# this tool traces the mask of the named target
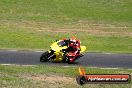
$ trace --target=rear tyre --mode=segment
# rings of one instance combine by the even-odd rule
[[[48,61],[49,53],[47,50],[46,52],[41,55],[40,60],[42,62],[47,62]]]

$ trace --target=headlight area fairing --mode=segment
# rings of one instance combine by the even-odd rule
[[[63,52],[62,51],[63,49],[67,49],[67,46],[63,46],[59,45],[60,44],[58,43],[62,41],[57,41],[58,42],[54,42],[50,47],[52,52],[53,50],[54,52],[54,53],[56,56],[57,57],[53,60],[57,61],[61,61],[63,56]]]

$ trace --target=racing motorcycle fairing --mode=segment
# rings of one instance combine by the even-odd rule
[[[51,50],[47,51],[49,53],[47,55],[49,56],[43,56],[47,54],[45,54],[40,57],[40,61],[42,62],[46,62],[46,61],[50,60],[59,61],[63,61],[64,60],[65,61],[66,59],[68,63],[72,61],[73,62],[77,59],[83,56],[81,53],[83,53],[86,49],[86,47],[84,46],[80,46],[80,50],[79,53],[75,54],[77,53],[69,52],[69,50],[67,54],[67,51],[64,50],[67,50],[68,46],[64,41],[65,40],[59,40],[55,42],[50,46]],[[48,60],[44,60],[47,59],[48,59]],[[68,55],[66,56],[64,55]],[[63,58],[65,57],[65,59]]]

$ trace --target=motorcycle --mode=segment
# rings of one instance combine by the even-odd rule
[[[56,42],[55,42],[50,46],[50,50],[47,51],[41,55],[40,60],[42,62],[46,62],[50,60],[55,61],[61,61],[69,63],[69,64],[72,63],[77,59],[83,56],[82,52],[83,53],[86,49],[86,46],[80,46],[80,52],[76,54],[71,52],[68,53],[66,50],[68,47],[66,43],[65,44],[64,40],[56,40]]]

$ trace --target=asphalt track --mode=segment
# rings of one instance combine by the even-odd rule
[[[27,65],[45,65],[43,64],[52,65],[69,66],[79,66],[79,65],[91,67],[95,67],[112,68],[130,68],[131,70],[132,66],[132,54],[110,54],[94,53],[87,53],[82,57],[80,59],[76,60],[77,63],[72,64],[62,63],[58,63],[48,62],[44,63],[40,62],[39,58],[40,56],[43,52],[26,51],[12,51],[4,50],[0,50],[0,64],[10,64]]]

